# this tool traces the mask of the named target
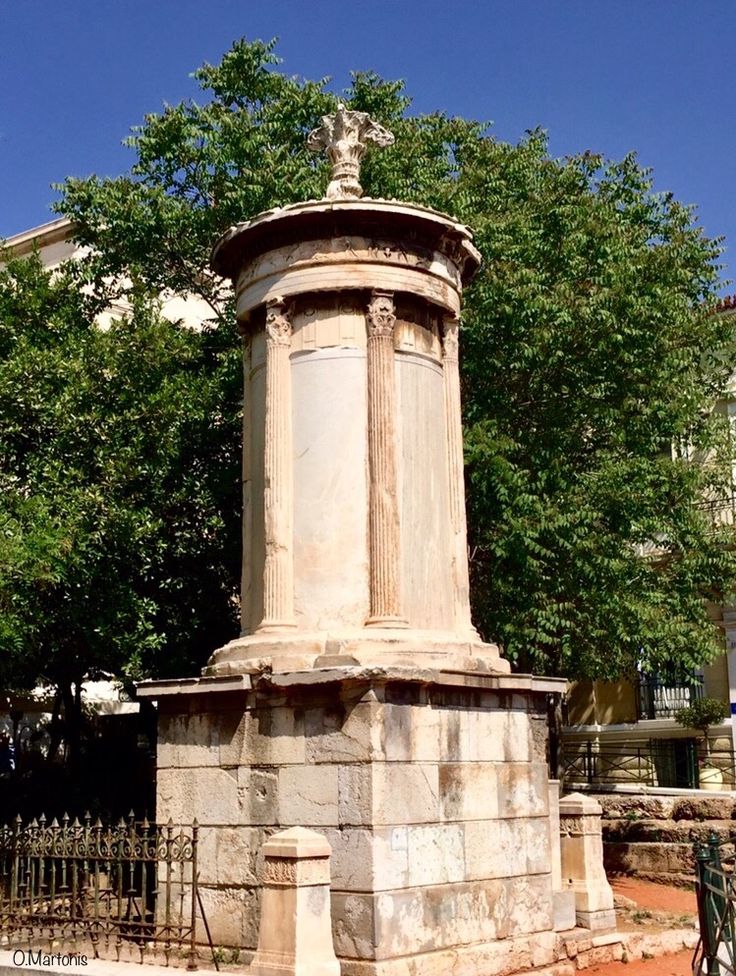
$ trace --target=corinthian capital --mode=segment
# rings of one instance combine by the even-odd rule
[[[325,150],[332,165],[332,176],[325,195],[329,199],[343,199],[356,198],[362,196],[362,188],[359,181],[360,163],[366,150],[367,143],[372,142],[381,147],[391,145],[394,141],[393,134],[376,122],[365,112],[347,110],[342,103],[338,103],[337,112],[322,118],[322,124],[311,132],[307,141],[307,147],[314,151]]]
[[[459,353],[459,321],[456,319],[446,318],[444,322],[443,339],[443,359],[448,360],[457,361]]]
[[[269,300],[266,304],[266,329],[267,341],[277,345],[289,345],[291,341],[292,329],[290,311],[282,298],[278,297]]]
[[[367,310],[368,337],[392,337],[396,318],[392,292],[373,290]]]

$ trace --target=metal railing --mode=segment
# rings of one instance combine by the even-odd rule
[[[700,937],[695,949],[692,961],[693,976],[724,976],[728,973],[736,976],[736,890],[734,886],[733,861],[725,866],[722,862],[719,838],[715,833],[711,833],[706,844],[695,844],[694,851],[696,874],[696,891]]]
[[[680,709],[690,706],[694,701],[703,697],[704,689],[702,676],[693,676],[686,681],[679,682],[662,678],[658,676],[640,675],[638,685],[638,707],[639,719],[673,718]]]
[[[688,789],[703,788],[714,783],[714,770],[720,775],[720,785],[726,788],[736,788],[736,755],[732,749],[711,749],[707,757],[698,755],[697,740],[689,738],[675,739],[654,739],[631,741],[615,746],[601,746],[594,740],[564,744],[562,750],[562,779],[567,786],[586,784],[590,786],[606,786],[628,784]]]
[[[55,818],[49,824],[43,816],[24,825],[19,816],[12,824],[0,826],[0,942],[15,949],[25,945],[33,952],[47,945],[91,954],[95,958],[130,959],[171,964],[184,960],[191,971],[197,968],[197,907],[210,937],[197,885],[198,823],[183,827],[138,821],[133,816],[109,826],[85,816],[81,822],[65,815],[59,823]]]
[[[698,504],[698,508],[707,513],[715,524],[720,525],[729,525],[733,524],[736,518],[736,493],[732,492],[716,497],[702,500]]]

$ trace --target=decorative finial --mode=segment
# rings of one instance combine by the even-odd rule
[[[337,112],[322,118],[322,125],[312,131],[307,139],[307,147],[314,151],[325,150],[332,165],[332,177],[326,192],[326,198],[332,200],[355,198],[362,196],[362,188],[359,181],[360,162],[366,150],[367,141],[382,147],[394,144],[394,135],[363,112],[347,110],[343,103],[338,103]]]

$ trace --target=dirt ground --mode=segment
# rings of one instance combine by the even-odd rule
[[[585,976],[691,976],[692,950],[684,950],[680,952],[645,960],[635,960],[627,963],[621,962],[610,963],[598,966],[593,966],[584,971]]]
[[[697,905],[694,891],[655,884],[631,878],[611,878],[611,885],[615,894],[631,900],[644,912],[666,913],[680,918],[697,915]],[[669,954],[650,959],[633,960],[627,963],[619,962],[592,967],[585,971],[585,976],[691,976],[693,951],[688,949],[677,953]]]
[[[644,909],[666,912],[675,915],[696,915],[697,909],[695,891],[656,884],[628,877],[614,878],[609,880],[614,894],[628,898]]]

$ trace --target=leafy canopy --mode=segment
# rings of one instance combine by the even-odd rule
[[[238,565],[237,428],[239,379],[229,349],[223,359],[218,333],[194,333],[160,318],[154,305],[136,304],[131,314],[103,329],[94,324],[94,307],[80,291],[68,268],[51,275],[37,258],[9,261],[0,271],[0,686],[32,686],[41,677],[68,694],[88,674],[107,670],[127,679],[192,671],[201,661],[203,632],[213,641],[229,639],[235,624],[234,590]]]
[[[471,225],[485,262],[465,301],[463,374],[470,533],[475,616],[485,638],[499,641],[520,667],[575,676],[615,677],[640,663],[651,670],[672,661],[687,669],[717,652],[717,640],[704,601],[721,601],[733,589],[735,562],[724,531],[716,530],[698,502],[726,491],[722,461],[729,450],[711,407],[724,384],[731,332],[725,317],[712,315],[719,245],[703,236],[690,209],[652,189],[652,175],[631,156],[614,163],[588,152],[563,160],[550,159],[544,134],[534,130],[514,146],[495,140],[482,123],[438,114],[413,116],[402,85],[370,74],[355,74],[343,98],[351,108],[368,111],[396,134],[394,147],[368,155],[360,177],[367,195],[416,201],[445,211]],[[80,241],[95,251],[77,271],[102,303],[122,289],[135,298],[168,290],[196,293],[210,302],[223,344],[235,343],[228,291],[207,271],[210,246],[226,227],[269,207],[323,195],[328,165],[305,149],[306,134],[336,103],[325,81],[304,81],[279,73],[272,43],[237,41],[218,66],[205,65],[195,73],[205,97],[149,115],[128,141],[137,158],[128,175],[115,179],[67,180],[59,210],[74,219]],[[188,371],[192,383],[217,383],[216,366],[202,359],[202,372]],[[223,502],[214,493],[200,509],[202,519],[218,518]],[[688,463],[694,451],[711,459],[706,466]],[[203,580],[216,559],[198,564]],[[177,357],[165,343],[156,355]],[[655,555],[636,555],[655,541]]]

